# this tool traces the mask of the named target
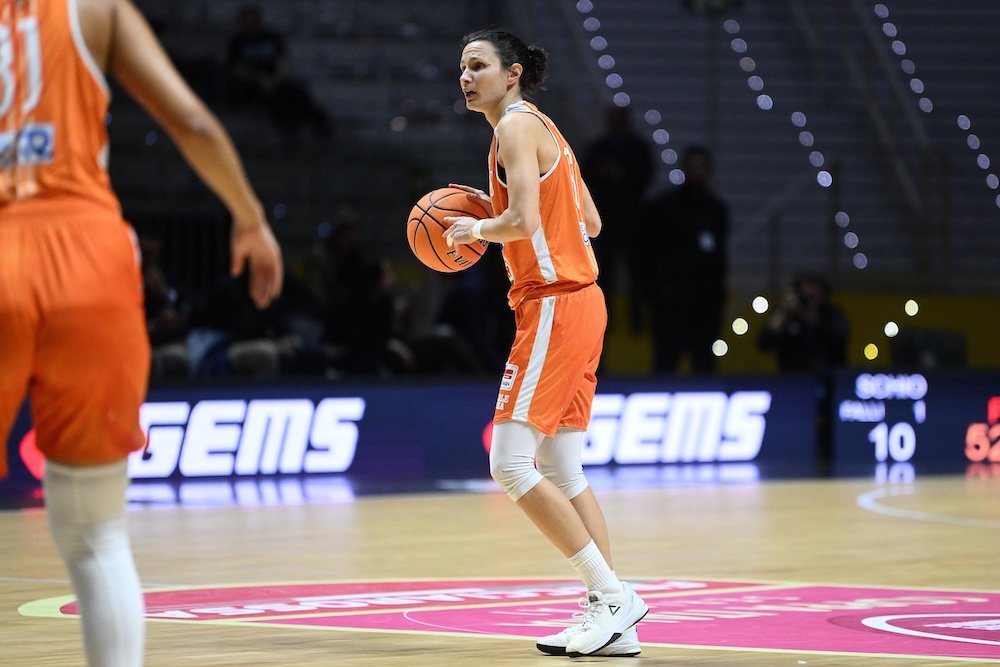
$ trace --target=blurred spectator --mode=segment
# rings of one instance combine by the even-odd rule
[[[515,326],[507,300],[507,292],[510,287],[499,248],[490,248],[476,265],[449,278],[450,288],[443,299],[433,330],[419,337],[418,360],[428,372],[462,374],[498,374],[502,371],[514,338]]]
[[[450,287],[432,323],[417,325],[413,295],[399,290],[392,264],[371,252],[363,237],[364,223],[354,210],[346,207],[338,212],[331,233],[313,247],[305,267],[307,293],[321,304],[322,342],[328,376],[364,376],[397,377],[401,375],[428,376],[482,374],[501,369],[514,334],[506,298],[508,286],[499,251],[488,252],[476,267],[447,278]]]
[[[303,125],[310,126],[321,136],[330,136],[331,124],[326,113],[313,99],[302,82],[290,76],[285,39],[281,34],[263,26],[260,8],[250,4],[241,10],[239,29],[230,40],[226,65],[229,101],[235,106],[261,105],[266,108],[272,121],[286,135],[295,136]]]
[[[328,375],[373,375],[388,377],[411,372],[414,366],[413,353],[407,342],[411,304],[407,296],[397,292],[392,264],[372,254],[364,241],[362,220],[353,209],[345,207],[339,211],[332,232],[314,247],[306,267],[308,292],[321,304],[321,344]]]
[[[372,260],[363,238],[361,220],[355,212],[346,208],[340,215],[340,219],[323,245],[323,253],[320,263],[320,283],[322,287],[323,301],[329,306],[342,306],[351,298],[351,294],[359,290],[358,282],[364,279],[365,268]]]
[[[304,292],[291,274],[285,274],[285,292],[266,309],[257,309],[247,296],[244,279],[222,278],[202,296],[192,315],[192,329],[186,340],[195,375],[199,377],[271,379],[283,375],[323,374],[325,365],[320,343],[305,334],[289,303],[302,303],[290,295]]]
[[[326,327],[324,341],[326,362],[329,369],[350,375],[372,375],[388,377],[409,373],[415,364],[412,350],[406,341],[409,301],[395,293],[395,277],[390,263],[386,260],[369,258],[359,254],[347,262],[353,265],[352,271],[327,307]]]
[[[635,263],[628,260],[633,251],[637,226],[641,216],[645,195],[653,174],[652,152],[649,143],[637,134],[632,127],[628,107],[610,106],[606,111],[606,131],[588,147],[581,162],[581,172],[604,223],[601,235],[592,242],[600,269],[600,282],[608,300],[609,312],[613,313],[614,296],[623,291],[631,297],[631,317],[634,330],[639,328],[639,310],[638,279],[630,272]],[[620,284],[623,277],[626,285]]]
[[[758,337],[758,345],[761,350],[776,353],[778,369],[783,372],[803,372],[824,373],[846,365],[849,330],[849,321],[844,311],[830,301],[830,286],[822,276],[808,274],[797,277],[784,297],[784,302],[777,308]]]
[[[154,236],[146,234],[139,237],[144,291],[144,303],[148,333],[152,349],[150,378],[151,382],[189,377],[192,369],[185,342],[190,326],[190,304],[175,280],[169,279],[160,261],[161,241]]]
[[[684,183],[653,198],[642,218],[642,230],[637,243],[646,294],[650,308],[654,356],[653,369],[656,373],[677,372],[684,354],[689,355],[692,371],[703,373],[713,372],[717,361],[711,347],[719,334],[726,295],[726,280],[728,268],[727,248],[729,229],[729,208],[711,189],[712,159],[707,147],[691,146],[686,149],[682,163]]]

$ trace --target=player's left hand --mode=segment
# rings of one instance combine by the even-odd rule
[[[455,188],[466,192],[469,199],[476,201],[486,212],[488,217],[493,217],[493,212],[492,201],[487,193],[480,189],[461,184],[449,183],[449,187]]]

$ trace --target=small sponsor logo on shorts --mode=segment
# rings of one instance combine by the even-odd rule
[[[510,399],[510,395],[501,393],[498,396],[495,408],[498,411],[503,411],[506,407]]]
[[[511,364],[506,364],[502,381],[500,387],[501,391],[510,391],[513,387],[518,371],[518,366]]]

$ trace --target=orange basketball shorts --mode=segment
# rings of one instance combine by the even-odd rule
[[[558,428],[587,429],[597,382],[596,373],[601,355],[608,316],[603,292],[595,283],[580,290],[523,301],[515,310],[516,334],[500,386],[494,419],[495,424],[511,420],[529,423],[548,437],[554,437]]]
[[[0,455],[0,477],[7,474],[6,444],[12,424],[27,393],[38,447],[48,459],[70,465],[102,464],[119,460],[145,444],[138,417],[147,388],[150,353],[143,308],[141,278],[136,247],[130,226],[120,219],[86,213],[76,217],[69,210],[66,215],[4,217],[0,211]]]

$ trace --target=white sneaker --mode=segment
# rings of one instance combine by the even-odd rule
[[[641,650],[636,628],[633,626],[627,630],[616,640],[591,655],[597,656],[626,657],[633,657],[639,655]],[[551,655],[566,655],[566,646],[571,638],[578,632],[579,624],[555,634],[538,639],[536,646],[541,652]]]
[[[593,655],[624,635],[626,631],[636,625],[648,612],[648,606],[631,588],[628,584],[623,582],[623,592],[618,594],[604,594],[599,591],[589,591],[583,619],[566,644],[566,654],[572,657],[583,655]]]
[[[566,655],[565,647],[578,631],[585,614],[581,611],[573,613],[573,620],[574,624],[555,634],[546,636],[539,639],[536,643],[536,648],[544,653],[552,655]],[[585,596],[578,599],[578,606],[585,610],[588,606],[588,598]]]

